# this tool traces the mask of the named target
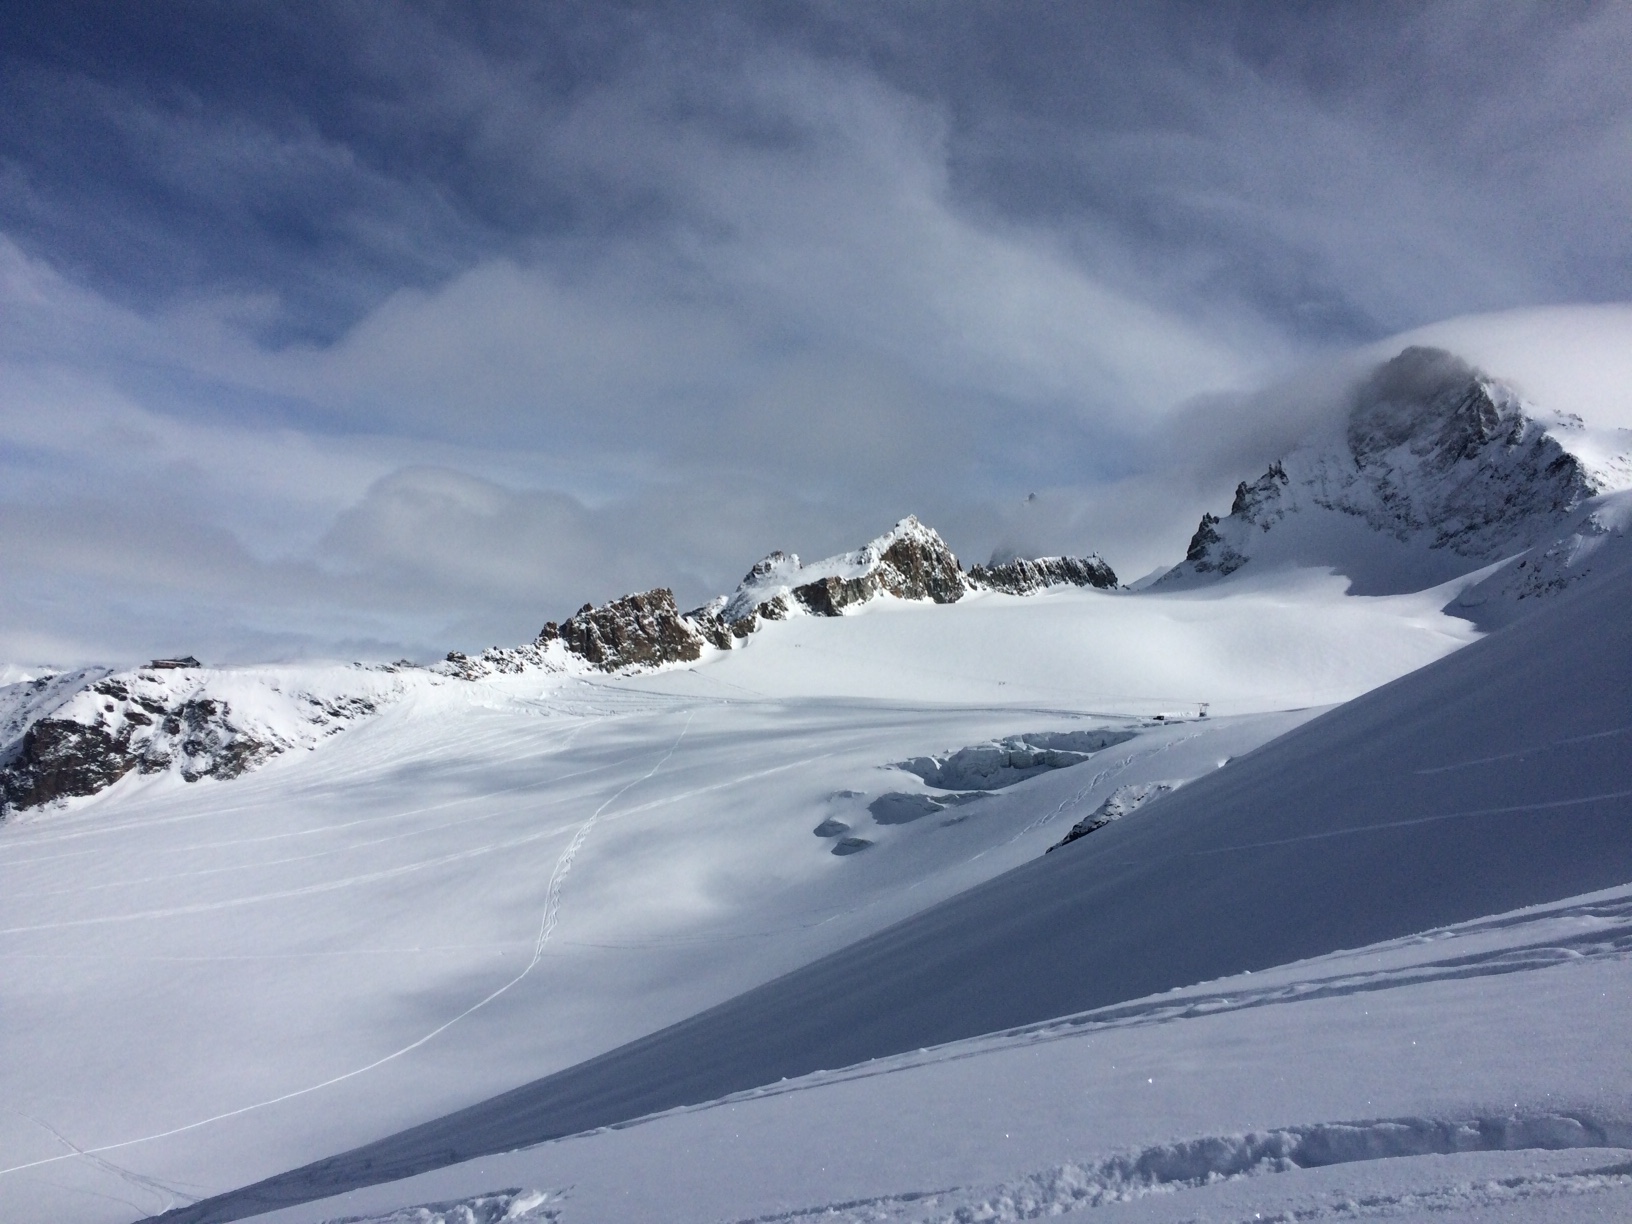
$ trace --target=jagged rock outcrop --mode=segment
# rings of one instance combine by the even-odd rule
[[[1084,557],[1046,557],[1031,559],[1018,558],[1002,563],[972,566],[967,576],[970,586],[1024,595],[1062,584],[1113,590],[1119,581],[1111,567],[1095,554]]]
[[[295,746],[310,746],[351,720],[374,713],[382,697],[359,671],[358,691],[288,691],[273,677],[246,684],[241,679],[229,687],[250,697],[260,712],[254,717],[242,715],[227,696],[211,689],[209,678],[193,665],[181,668],[149,667],[126,673],[77,673],[8,686],[3,695],[10,714],[2,722],[7,737],[0,744],[0,814],[100,792],[129,774],[153,774],[173,770],[185,781],[234,778]]]
[[[1322,511],[1362,523],[1385,538],[1443,556],[1445,577],[1529,547],[1561,524],[1586,500],[1626,483],[1626,454],[1612,454],[1606,464],[1595,461],[1579,443],[1583,423],[1572,417],[1546,414],[1526,403],[1510,388],[1443,350],[1414,346],[1378,366],[1356,389],[1338,433],[1315,439],[1275,462],[1257,480],[1239,483],[1228,516],[1203,515],[1182,563],[1159,581],[1231,574],[1265,551],[1265,536],[1283,534],[1294,520],[1306,531]],[[1622,451],[1632,450],[1632,434],[1618,441]]]
[[[800,611],[823,616],[841,616],[846,609],[885,595],[900,599],[954,603],[969,590],[959,561],[938,534],[910,515],[887,532],[860,549],[804,566],[796,555],[776,551],[755,564],[732,595],[703,609],[724,625],[736,625],[751,618],[781,619],[797,607]]]
[[[130,701],[117,720],[88,723],[69,718],[48,717],[35,721],[25,733],[18,755],[0,773],[6,807],[27,808],[60,798],[93,795],[134,770],[144,774],[162,772],[176,763],[183,778],[191,782],[203,777],[234,778],[284,749],[282,745],[257,739],[234,725],[228,704],[202,697],[167,707],[151,700],[131,699],[120,682],[111,679],[94,686],[95,693]]]
[[[445,669],[468,678],[537,665],[527,653],[557,642],[571,655],[605,671],[695,661],[706,645],[729,651],[767,623],[799,615],[836,617],[880,597],[951,604],[976,588],[1002,590],[1023,594],[1064,583],[1105,588],[1116,586],[1115,574],[1099,557],[1019,559],[996,566],[977,566],[966,576],[954,554],[937,533],[911,515],[862,548],[805,566],[796,555],[776,550],[753,565],[734,592],[681,615],[670,591],[663,588],[596,607],[587,604],[565,622],[547,624],[534,647],[513,651],[489,650],[476,661],[456,652],[450,655]]]
[[[547,622],[537,640],[541,645],[558,639],[573,653],[606,672],[632,666],[654,666],[666,663],[693,661],[701,656],[704,639],[695,622],[681,615],[670,589],[661,588],[626,596],[598,607],[587,604],[563,623]]]

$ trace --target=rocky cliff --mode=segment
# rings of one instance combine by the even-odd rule
[[[1031,559],[1018,558],[1002,563],[972,566],[967,576],[970,586],[1023,595],[1030,594],[1053,586],[1070,585],[1103,589],[1115,589],[1118,579],[1111,567],[1095,554],[1085,557],[1047,557]]]
[[[563,623],[547,622],[537,639],[540,645],[559,640],[571,652],[603,671],[694,660],[700,657],[704,640],[695,622],[680,615],[672,591],[663,587],[643,593],[626,596],[597,608],[587,603]]]
[[[1055,585],[1115,587],[1115,574],[1099,557],[1018,559],[998,565],[976,566],[967,574],[939,534],[911,515],[862,548],[806,565],[794,554],[776,551],[754,564],[733,593],[681,615],[670,591],[661,589],[582,609],[565,623],[546,625],[538,645],[559,641],[571,655],[605,671],[697,660],[706,645],[727,651],[769,622],[805,615],[835,617],[882,597],[950,605],[974,590],[990,589],[1025,595]]]
[[[300,686],[278,671],[221,672],[203,669],[189,660],[164,660],[130,672],[54,675],[0,689],[0,814],[99,792],[128,775],[173,772],[186,782],[235,777],[292,748],[310,747],[355,719],[370,715],[396,694],[386,668],[331,668],[316,685]]]

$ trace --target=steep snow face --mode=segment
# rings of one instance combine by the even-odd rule
[[[1531,546],[1555,532],[1583,503],[1596,495],[1632,486],[1632,431],[1591,429],[1576,417],[1548,414],[1521,400],[1514,391],[1443,350],[1412,347],[1379,366],[1359,388],[1340,432],[1312,440],[1273,464],[1256,481],[1239,484],[1228,517],[1204,516],[1181,563],[1160,581],[1167,583],[1224,578],[1252,561],[1334,566],[1355,579],[1359,590],[1370,594],[1430,586]]]
[[[5,741],[0,747],[0,814],[97,793],[129,774],[173,773],[189,783],[207,777],[231,779],[292,748],[309,748],[357,718],[370,715],[402,691],[395,668],[333,667],[214,669],[152,666],[123,673],[76,672],[0,688]]]
[[[771,1084],[755,1091],[255,1217],[259,1224],[470,1224],[497,1219],[592,1224],[776,1221],[780,1224],[1004,1224],[1050,1218],[1132,1224],[1383,1219],[1439,1224],[1544,1224],[1632,1219],[1632,1097],[1627,1088],[1624,1027],[1632,996],[1632,889],[1622,888],[1171,991],[1092,1012]]]

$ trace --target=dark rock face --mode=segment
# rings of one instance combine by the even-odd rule
[[[853,579],[830,577],[795,588],[793,594],[802,606],[814,615],[830,617],[840,616],[845,607],[866,602],[881,593],[883,586],[876,573]]]
[[[906,600],[930,600],[941,605],[956,602],[968,591],[958,559],[934,532],[920,527],[899,537],[878,555],[878,562],[871,571],[854,578],[829,577],[794,588],[793,595],[812,615],[841,616],[844,608],[866,602],[884,593]]]
[[[995,565],[974,565],[968,572],[969,585],[1021,595],[1060,585],[1113,589],[1117,584],[1117,577],[1109,565],[1096,555],[1084,557],[1049,557],[1030,559],[1016,559]]]
[[[191,698],[169,706],[150,698],[133,696],[125,683],[108,678],[89,689],[105,702],[104,712],[116,716],[107,722],[60,717],[43,717],[30,724],[15,755],[0,770],[0,809],[24,809],[64,798],[94,795],[133,771],[156,774],[179,762],[181,776],[190,783],[204,777],[234,778],[283,750],[283,746],[251,737],[233,724],[228,703],[209,698]]]
[[[1254,540],[1300,509],[1328,509],[1363,520],[1369,527],[1402,542],[1413,540],[1476,562],[1492,560],[1529,544],[1602,489],[1599,479],[1531,414],[1511,390],[1443,350],[1413,346],[1376,368],[1355,390],[1341,442],[1327,450],[1301,449],[1274,463],[1256,481],[1239,483],[1227,518],[1204,513],[1182,563],[1171,574],[1230,574],[1250,560]]]
[[[653,666],[665,663],[693,661],[700,657],[705,637],[695,622],[680,615],[671,590],[662,588],[624,597],[597,608],[588,603],[563,623],[548,622],[538,637],[540,645],[559,638],[568,649],[604,671],[630,666]]]
[[[94,794],[116,781],[135,767],[139,761],[102,726],[48,718],[35,722],[26,732],[19,755],[0,772],[5,809],[27,809],[59,798]]]
[[[1263,475],[1250,484],[1244,481],[1238,483],[1229,513],[1256,520],[1259,510],[1275,501],[1284,487],[1290,482],[1281,462],[1277,461],[1272,463]]]
[[[926,529],[922,534],[904,535],[883,552],[878,572],[885,590],[899,598],[914,600],[928,599],[939,604],[958,602],[966,591],[963,573],[957,558],[938,536]]]
[[[1515,396],[1446,351],[1413,346],[1378,368],[1360,389],[1348,423],[1347,440],[1356,468],[1367,475],[1376,491],[1377,506],[1354,509],[1378,527],[1400,538],[1417,531],[1432,531],[1434,546],[1482,560],[1491,553],[1492,541],[1503,543],[1522,534],[1527,523],[1555,521],[1602,490],[1583,465],[1524,410]]]

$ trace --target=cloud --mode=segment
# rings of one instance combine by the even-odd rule
[[[201,634],[223,652],[414,651],[518,640],[580,602],[666,582],[696,600],[732,586],[745,565],[774,546],[819,555],[855,545],[910,511],[940,526],[962,553],[1100,551],[1131,576],[1179,552],[1198,514],[1289,446],[1340,397],[1353,348],[1444,316],[1631,293],[1625,228],[1608,222],[1632,205],[1632,88],[1614,68],[1632,25],[1615,7],[1443,6],[1413,14],[1150,6],[1134,14],[971,5],[952,11],[766,6],[517,9],[489,22],[452,10],[385,3],[288,21],[270,10],[201,13],[178,57],[161,30],[115,17],[119,59],[67,37],[18,34],[0,94],[23,122],[0,132],[0,511],[18,532],[7,553],[31,578],[0,607],[0,645],[58,641],[62,653],[188,648],[171,637]],[[1548,399],[1632,413],[1581,368],[1624,369],[1614,335],[1566,314],[1428,327]]]

